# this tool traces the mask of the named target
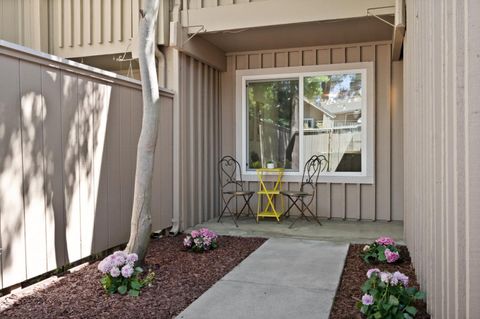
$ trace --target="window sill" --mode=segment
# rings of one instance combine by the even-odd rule
[[[351,184],[374,184],[375,181],[374,176],[354,175],[320,175],[318,179],[318,184],[325,183]],[[283,175],[282,182],[287,182],[300,183],[302,180],[302,173],[297,173],[287,172]],[[254,182],[258,182],[258,177],[254,171],[250,171],[242,174],[243,181]],[[276,176],[272,174],[271,176],[266,175],[264,178],[265,181],[272,182],[276,181]]]

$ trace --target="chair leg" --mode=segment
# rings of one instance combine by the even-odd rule
[[[292,206],[296,206],[300,213],[300,214],[289,226],[290,229],[293,228],[294,224],[300,219],[305,216],[303,212],[299,206],[297,204],[298,200],[300,200],[300,197],[298,197],[292,202]]]
[[[244,211],[247,206],[247,202],[245,202],[242,207],[241,209],[237,214],[237,221],[241,215],[242,216],[243,211]],[[247,215],[248,217],[248,212]]]
[[[319,219],[317,215],[315,214],[313,214],[313,213],[307,205],[306,208],[314,220],[316,220],[319,225],[321,226],[322,224]]]
[[[225,206],[224,207],[221,213],[218,218],[217,222],[221,222],[220,221],[228,207],[229,201],[230,203],[231,198],[227,201],[224,199],[223,201]]]
[[[290,217],[290,211],[293,207],[294,205],[294,201],[292,197],[287,195],[287,198],[292,202],[287,209],[284,214],[284,215],[286,218]]]
[[[246,199],[246,201],[248,209],[248,213],[247,217],[248,216],[251,214],[252,216],[256,216],[255,215],[251,207],[249,202],[250,200],[253,196],[253,194],[250,194]]]
[[[232,218],[234,223],[237,228],[238,226],[238,225],[235,218],[235,214],[232,212],[228,206],[230,202],[234,197],[234,196],[231,197],[227,200],[229,201],[223,201],[225,202],[225,206],[220,215],[217,221],[217,222],[221,222],[220,221],[224,214],[227,209],[229,213]]]
[[[292,228],[297,221],[301,218],[303,217],[308,221],[309,221],[308,217],[305,213],[306,209],[308,212],[312,217],[320,226],[322,225],[319,219],[310,209],[303,201],[299,196],[293,203],[292,205],[295,205],[300,212],[300,216],[288,227],[291,228]],[[298,200],[301,200],[302,202],[301,209],[297,204]]]
[[[257,208],[256,221],[257,225],[259,221],[259,216],[258,216],[260,212],[261,206],[261,195],[259,194],[257,194]]]
[[[238,215],[239,218],[243,212],[245,208],[248,208],[247,216],[249,216],[251,214],[253,217],[254,215],[253,211],[250,206],[249,201],[253,195],[254,194],[251,194],[247,197],[246,195],[242,195],[242,196],[244,200],[244,204],[241,209],[239,214]]]

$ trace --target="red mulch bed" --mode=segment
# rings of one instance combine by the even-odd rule
[[[412,265],[409,253],[407,247],[403,246],[399,246],[400,254],[402,258],[400,262],[395,264],[368,264],[364,262],[360,255],[364,245],[352,244],[349,249],[345,263],[340,283],[335,297],[330,316],[330,319],[344,319],[363,318],[355,305],[357,300],[361,299],[362,293],[360,288],[365,281],[367,271],[371,268],[378,268],[382,271],[386,271],[393,272],[397,270],[405,274],[410,278],[409,285],[418,287],[415,271]],[[420,319],[426,319],[431,317],[426,311],[426,305],[423,301],[415,304],[418,312],[415,318]]]
[[[62,280],[42,291],[21,299],[11,308],[0,313],[0,318],[155,318],[171,318],[177,315],[203,293],[267,240],[260,238],[244,238],[224,236],[219,237],[219,248],[203,254],[184,251],[182,245],[183,235],[152,240],[146,260],[146,269],[152,269],[156,274],[153,286],[142,289],[141,296],[137,298],[115,294],[111,296],[107,295],[100,284],[101,273],[97,269],[98,261],[79,271],[65,276]]]

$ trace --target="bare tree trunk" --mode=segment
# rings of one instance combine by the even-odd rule
[[[138,33],[139,45],[139,63],[142,82],[143,110],[142,128],[138,144],[134,194],[130,238],[125,251],[137,253],[141,264],[145,257],[149,243],[152,225],[151,224],[151,212],[152,180],[154,165],[154,159],[158,128],[159,114],[159,91],[155,60],[156,39],[155,34],[155,28],[160,0],[146,0],[144,10],[140,12],[141,16]]]

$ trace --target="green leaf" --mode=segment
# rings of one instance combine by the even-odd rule
[[[390,294],[389,302],[390,304],[395,305],[399,305],[399,301],[395,296],[391,295]]]
[[[142,288],[142,284],[136,280],[132,280],[134,281],[131,281],[130,285],[133,289],[138,290],[140,290]]]
[[[105,276],[101,279],[101,283],[104,289],[108,290],[111,285],[112,282],[109,276]]]
[[[135,271],[139,273],[143,272],[143,269],[140,267],[135,267]]]
[[[377,319],[382,319],[382,314],[380,312],[376,312],[375,314],[374,312],[374,318]]]
[[[130,289],[128,293],[130,296],[134,297],[138,297],[140,293],[139,290],[131,289]]]
[[[369,306],[365,305],[363,305],[360,310],[362,312],[360,313],[367,314],[369,310]]]
[[[112,286],[109,286],[107,290],[109,291],[107,292],[111,294],[115,293],[116,289],[117,290],[115,285],[110,285]]]
[[[425,292],[421,291],[417,291],[419,292],[416,292],[414,296],[416,300],[417,299],[423,299],[421,300],[425,299]]]
[[[356,308],[360,310],[361,309],[363,305],[361,301],[357,301],[356,304]]]
[[[417,311],[417,309],[415,307],[411,306],[407,306],[405,309],[406,312],[414,316],[416,315]]]
[[[120,285],[117,289],[118,292],[123,295],[127,293],[127,286],[123,285],[121,287]]]
[[[405,289],[408,294],[413,296],[414,295],[416,294],[417,290],[415,287],[409,287]]]
[[[407,313],[404,313],[403,315],[404,319],[412,319],[414,318]]]
[[[382,306],[387,312],[393,305],[390,303],[383,303]]]
[[[362,292],[366,293],[371,287],[371,281],[369,280],[367,280],[362,286],[361,288]]]

